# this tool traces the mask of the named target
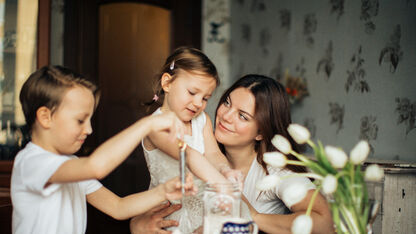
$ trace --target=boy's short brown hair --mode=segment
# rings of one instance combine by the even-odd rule
[[[74,72],[67,68],[60,66],[44,66],[30,75],[23,85],[19,96],[26,122],[26,123],[31,130],[36,118],[36,112],[40,107],[44,106],[54,112],[60,104],[67,89],[76,86],[81,86],[90,89],[95,99],[95,106],[97,106],[99,99],[99,91],[97,87],[93,82],[88,80],[83,76]]]

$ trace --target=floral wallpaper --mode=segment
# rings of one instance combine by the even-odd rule
[[[416,1],[408,0],[366,0],[356,1],[334,0],[319,1],[299,0],[231,0],[229,8],[230,36],[228,59],[230,63],[229,83],[248,73],[259,73],[275,78],[283,83],[285,75],[303,78],[308,87],[308,96],[292,105],[292,116],[294,121],[308,127],[315,139],[319,139],[325,144],[329,144],[349,149],[360,139],[366,139],[371,146],[371,157],[384,160],[398,160],[408,162],[416,162],[416,126],[415,122],[416,110]],[[213,43],[221,43],[221,36],[214,33],[210,34]],[[219,26],[210,26],[213,30]]]

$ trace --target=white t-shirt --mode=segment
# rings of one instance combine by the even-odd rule
[[[96,191],[103,185],[96,180],[88,180],[74,183],[52,184],[45,188],[45,185],[49,179],[64,162],[70,159],[77,158],[76,156],[67,156],[59,155],[49,152],[34,144],[30,141],[24,149],[19,152],[15,159],[12,173],[11,186],[11,193],[13,208],[12,229],[14,233],[19,234],[40,233],[45,234],[72,233],[76,234],[85,233],[87,218],[86,195]]]
[[[265,172],[261,165],[254,159],[245,180],[244,184],[243,193],[246,197],[250,203],[259,213],[270,214],[285,214],[290,213],[289,209],[291,204],[288,203],[291,201],[283,201],[282,196],[285,190],[292,186],[305,186],[305,190],[314,189],[315,185],[307,178],[303,177],[294,177],[284,178],[295,173],[287,169],[279,169],[268,167],[269,174],[274,174],[279,176],[282,180],[274,189],[262,192],[256,189],[256,185],[262,178],[266,176]]]

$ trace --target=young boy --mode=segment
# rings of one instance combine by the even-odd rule
[[[97,104],[99,95],[96,86],[81,76],[65,68],[57,66],[42,68],[32,74],[21,88],[20,99],[26,121],[31,130],[31,141],[18,154],[15,159],[11,183],[11,192],[13,207],[12,233],[86,233],[86,201],[98,209],[116,219],[126,219],[137,215],[146,211],[167,199],[177,199],[181,197],[180,183],[178,179],[171,180],[151,190],[121,198],[102,186],[97,180],[103,178],[119,165],[129,155],[145,136],[153,131],[169,131],[174,139],[179,131],[184,131],[180,120],[172,113],[161,115],[155,115],[143,118],[126,129],[108,140],[100,146],[88,157],[79,158],[72,155],[79,150],[87,136],[92,132],[90,120]],[[186,186],[187,194],[195,193],[192,183],[192,178],[188,176]]]

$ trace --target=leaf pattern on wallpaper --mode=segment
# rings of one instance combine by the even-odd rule
[[[383,61],[385,63],[390,63],[390,72],[394,73],[396,70],[400,60],[401,60],[403,56],[403,52],[401,49],[400,43],[401,35],[401,29],[400,25],[397,25],[395,29],[393,34],[390,36],[390,40],[382,50],[381,50],[379,58],[379,65],[381,65]]]
[[[311,138],[315,138],[316,134],[316,132],[317,128],[315,123],[315,119],[310,117],[306,117],[308,118],[305,118],[303,124],[309,131],[311,135]]]
[[[241,26],[241,30],[242,40],[246,42],[246,43],[250,43],[251,39],[251,26],[248,24],[242,24]]]
[[[306,42],[306,45],[309,47],[313,47],[314,43],[314,39],[313,34],[316,32],[317,28],[317,19],[315,14],[313,13],[305,15],[304,20],[303,34],[305,38]]]
[[[332,55],[333,49],[332,42],[331,40],[328,44],[328,47],[325,53],[325,55],[318,63],[316,71],[318,74],[320,71],[324,71],[324,73],[326,76],[326,81],[328,81],[332,72],[333,68],[334,70],[334,65]]]
[[[220,33],[219,28],[223,26],[224,24],[223,22],[219,23],[215,22],[211,21],[213,22],[210,22],[210,26],[211,28],[209,32],[208,42],[212,43],[213,42],[223,43],[225,42],[225,38],[220,35]]]
[[[306,69],[305,66],[305,59],[306,58],[302,57],[300,63],[297,64],[295,68],[295,73],[296,71],[295,77],[305,78]]]
[[[361,3],[361,13],[360,18],[364,23],[365,27],[365,31],[367,34],[371,34],[375,31],[376,27],[376,26],[372,20],[372,18],[378,15],[379,5],[379,0],[362,0]]]
[[[270,77],[274,78],[278,81],[281,81],[282,76],[283,72],[282,70],[283,68],[283,56],[281,52],[279,52],[276,61],[275,65],[272,68],[269,74]]]
[[[264,2],[264,0],[252,0],[251,8],[251,12],[261,11],[265,11],[266,10],[266,6]]]
[[[342,107],[340,104],[331,102],[329,104],[329,112],[331,119],[330,125],[335,124],[337,128],[336,132],[338,135],[339,131],[343,128],[343,122],[345,111],[344,104]]]
[[[267,28],[265,28],[260,31],[260,33],[259,44],[263,55],[266,56],[269,54],[268,48],[266,47],[270,44],[271,38],[271,34],[269,29]]]
[[[280,28],[284,29],[288,31],[290,31],[291,27],[291,11],[287,9],[283,9],[279,11],[280,19]]]
[[[331,11],[329,12],[332,14],[337,14],[337,20],[341,19],[340,18],[344,13],[344,0],[330,0]]]
[[[359,139],[364,140],[365,140],[369,143],[370,147],[370,155],[373,155],[374,153],[374,148],[370,142],[377,139],[378,129],[378,125],[376,122],[376,117],[369,115],[371,116],[364,116],[361,118],[360,133]]]
[[[398,117],[397,124],[402,124],[403,122],[406,126],[406,136],[411,131],[416,128],[415,122],[416,114],[416,101],[412,103],[409,98],[396,98],[395,100],[397,104],[396,107],[395,112],[398,113]]]
[[[363,93],[366,92],[370,92],[370,88],[366,80],[365,81],[366,72],[364,68],[363,67],[364,62],[365,64],[365,60],[361,57],[362,51],[362,46],[360,45],[357,52],[352,56],[350,60],[351,68],[350,70],[347,70],[347,80],[345,84],[345,89],[347,94],[352,86],[353,90],[359,92]]]

